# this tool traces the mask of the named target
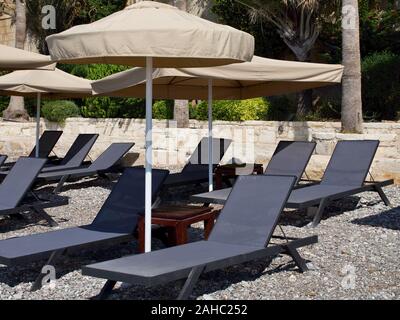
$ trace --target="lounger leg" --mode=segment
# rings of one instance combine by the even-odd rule
[[[51,227],[57,227],[58,225],[58,224],[43,208],[33,207],[32,209],[37,213],[41,215],[48,223]]]
[[[107,280],[105,284],[99,294],[96,298],[98,300],[103,300],[107,298],[111,293],[117,282],[116,281],[108,280]]]
[[[41,289],[43,285],[42,282],[43,278],[47,275],[47,273],[43,273],[41,270],[41,272],[36,279],[31,288],[30,291],[33,292]],[[57,259],[64,254],[65,250],[59,250],[53,252],[47,262],[44,266],[48,266],[48,265],[52,266]]]
[[[306,262],[300,255],[296,248],[290,245],[287,245],[286,247],[288,256],[291,256],[294,261],[296,265],[300,270],[300,272],[305,272],[309,270],[307,266]]]
[[[180,293],[177,299],[178,300],[187,300],[189,297],[197,281],[204,270],[206,266],[199,266],[201,267],[196,267],[192,269]]]
[[[391,203],[384,192],[381,186],[376,186],[374,187],[376,191],[380,196],[382,200],[385,204],[387,206],[391,206]]]
[[[61,192],[61,190],[64,184],[67,180],[70,177],[68,176],[63,176],[59,181],[55,189],[54,189],[53,193],[57,194],[57,193]]]
[[[322,218],[323,213],[328,203],[328,199],[327,198],[323,198],[320,203],[317,211],[314,217],[313,221],[309,226],[313,228],[317,227],[320,222]]]

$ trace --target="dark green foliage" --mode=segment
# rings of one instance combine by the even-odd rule
[[[5,96],[0,96],[0,113],[1,115],[3,111],[8,107],[9,101],[10,98]]]
[[[126,1],[124,0],[43,0],[33,0],[31,1],[26,1],[27,11],[27,24],[28,32],[32,34],[38,43],[38,48],[41,53],[47,54],[48,52],[47,46],[45,40],[46,37],[52,34],[61,32],[75,25],[89,23],[109,15],[124,8]],[[56,30],[51,29],[47,30],[42,27],[42,17],[43,19],[42,8],[46,5],[51,5],[55,7],[56,11]]]
[[[399,116],[400,108],[400,56],[389,52],[382,52],[373,54],[364,59],[362,63],[362,71],[363,101],[364,115],[367,120],[392,120]]]
[[[278,34],[274,26],[263,22],[259,23],[251,23],[247,9],[235,0],[216,0],[212,9],[213,13],[218,17],[218,23],[226,24],[249,33],[255,37],[256,43],[255,54],[261,56],[273,58],[283,58],[281,53],[288,51],[286,46]]]
[[[44,118],[50,121],[54,122],[63,123],[67,118],[72,117],[80,117],[80,112],[79,108],[74,102],[66,100],[55,100],[53,101],[45,101],[41,109],[41,113]]]
[[[267,119],[273,121],[290,121],[295,119],[297,106],[296,101],[289,96],[284,95],[280,96],[272,97],[268,98],[270,103],[267,114]]]

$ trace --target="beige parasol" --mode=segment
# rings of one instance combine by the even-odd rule
[[[15,71],[0,77],[0,95],[9,95],[29,97],[37,97],[36,128],[36,152],[35,156],[38,157],[39,151],[40,115],[41,98],[44,97],[48,99],[55,98],[76,98],[90,96],[92,95],[91,86],[91,81],[69,74],[58,69],[53,70],[43,70],[35,69],[33,70],[25,70]]]
[[[0,70],[7,71],[38,68],[43,69],[49,69],[54,70],[55,66],[52,62],[50,57],[43,55],[31,52],[0,44]]]
[[[172,6],[152,1],[141,1],[109,16],[90,24],[77,26],[58,34],[52,35],[46,39],[52,58],[56,61],[75,63],[105,63],[120,64],[146,67],[146,153],[145,166],[146,170],[145,195],[145,252],[151,251],[151,223],[152,159],[152,77],[153,67],[204,67],[222,65],[238,62],[251,61],[254,51],[254,39],[251,35],[227,26],[216,24],[180,10]],[[211,149],[211,140],[209,140],[209,149]]]
[[[66,31],[47,37],[47,42],[52,58],[56,61],[60,60],[66,63],[101,63],[120,64],[146,67],[146,57],[152,57],[154,67],[199,67],[221,65],[237,62],[250,61],[254,52],[254,38],[248,34],[228,26],[217,24],[203,19],[180,10],[172,6],[152,1],[143,1],[127,7],[123,10],[90,24],[77,26]]]
[[[155,69],[153,73],[153,97],[160,99],[208,99],[209,103],[208,117],[209,125],[209,135],[212,136],[212,99],[220,100],[227,99],[244,99],[265,96],[277,95],[340,83],[343,71],[343,65],[336,65],[308,63],[268,59],[254,56],[251,62],[218,67],[177,69],[173,68]],[[144,97],[146,81],[144,68],[135,68],[118,73],[92,83],[93,94],[123,97]],[[209,172],[209,190],[213,189],[212,165],[210,161]]]
[[[245,99],[264,96],[269,96],[300,91],[340,83],[343,71],[343,65],[307,63],[269,59],[255,56],[251,62],[206,68],[195,68],[177,69],[171,68],[155,69],[153,73],[153,97],[159,99],[199,99],[206,100],[208,96],[208,80],[213,79],[213,99],[217,100],[232,99]],[[145,86],[146,80],[144,68],[135,68],[115,74],[98,81],[94,81],[92,85],[94,94],[106,95],[122,97],[145,97]]]

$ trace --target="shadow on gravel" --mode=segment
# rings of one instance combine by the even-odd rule
[[[251,287],[251,282],[256,280],[262,276],[279,272],[296,270],[294,263],[285,264],[271,270],[266,271],[264,270],[270,266],[271,260],[259,260],[237,265],[221,270],[212,271],[201,276],[194,289],[190,299],[195,299],[200,296],[207,295],[220,291],[228,289],[234,285],[242,283],[244,288]],[[185,280],[178,280],[165,285],[147,288],[142,286],[123,284],[119,288],[114,289],[113,293],[107,298],[110,300],[163,300],[176,299],[181,289],[184,284]],[[96,299],[96,297],[91,297],[91,299]]]
[[[65,184],[62,189],[61,194],[67,191],[72,190],[78,190],[83,188],[96,187],[100,187],[111,190],[111,189],[116,179],[114,175],[111,180],[101,177],[92,178],[79,180],[79,179],[74,180],[70,180],[66,183]],[[49,184],[47,185],[42,186],[37,190],[40,190],[40,192],[48,193],[52,193],[56,185],[54,184]]]
[[[344,199],[332,202],[325,210],[323,215],[322,220],[325,220],[339,215],[343,213],[343,212],[352,211],[357,209],[361,198],[356,196],[352,196]],[[314,219],[314,214],[308,214],[306,209],[301,209],[299,210],[295,210],[285,211],[281,218],[280,223],[283,226],[293,226],[302,228],[308,225]],[[373,205],[376,203],[371,203],[369,205]]]
[[[351,221],[352,223],[360,225],[364,225],[368,226],[377,227],[394,230],[400,230],[400,206],[383,212],[375,215],[362,218]]]
[[[92,250],[80,250],[62,257],[55,264],[57,280],[69,273],[79,269],[83,266],[89,264],[118,258],[135,253],[137,247],[135,243],[131,242],[122,245],[118,245],[103,247],[105,246]],[[44,260],[25,265],[16,266],[12,267],[0,266],[0,283],[4,283],[11,287],[17,286],[23,283],[33,283],[40,272],[42,267],[46,264],[46,260]]]
[[[15,214],[0,220],[0,233],[6,233],[16,231],[20,231],[24,229],[30,228],[30,227],[38,225],[48,227],[50,232],[52,230],[47,221],[40,215],[32,211],[31,211],[17,215]],[[66,219],[58,218],[57,221],[59,223],[63,223],[69,221]]]

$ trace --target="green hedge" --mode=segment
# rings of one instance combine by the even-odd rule
[[[92,118],[145,118],[145,100],[132,98],[126,99],[98,98],[92,98],[88,104],[81,107],[81,112],[83,117]],[[174,104],[173,100],[161,100],[159,101],[155,101],[153,105],[153,119],[173,119],[173,110]]]
[[[41,113],[44,118],[50,121],[61,123],[63,123],[66,118],[73,117],[80,117],[80,110],[78,106],[72,101],[64,100],[55,100],[53,101],[45,101],[41,109]]]
[[[254,99],[250,99],[241,101],[237,100],[229,100],[213,101],[213,120],[232,121],[261,120],[266,120],[269,105],[268,101],[262,98],[258,98]],[[198,120],[207,120],[208,116],[208,106],[207,102],[203,101],[196,106],[190,106],[189,108],[190,118]]]
[[[363,101],[364,117],[368,120],[393,120],[399,118],[400,108],[400,56],[390,52],[379,52],[371,55],[365,58],[362,63],[362,73]]]

